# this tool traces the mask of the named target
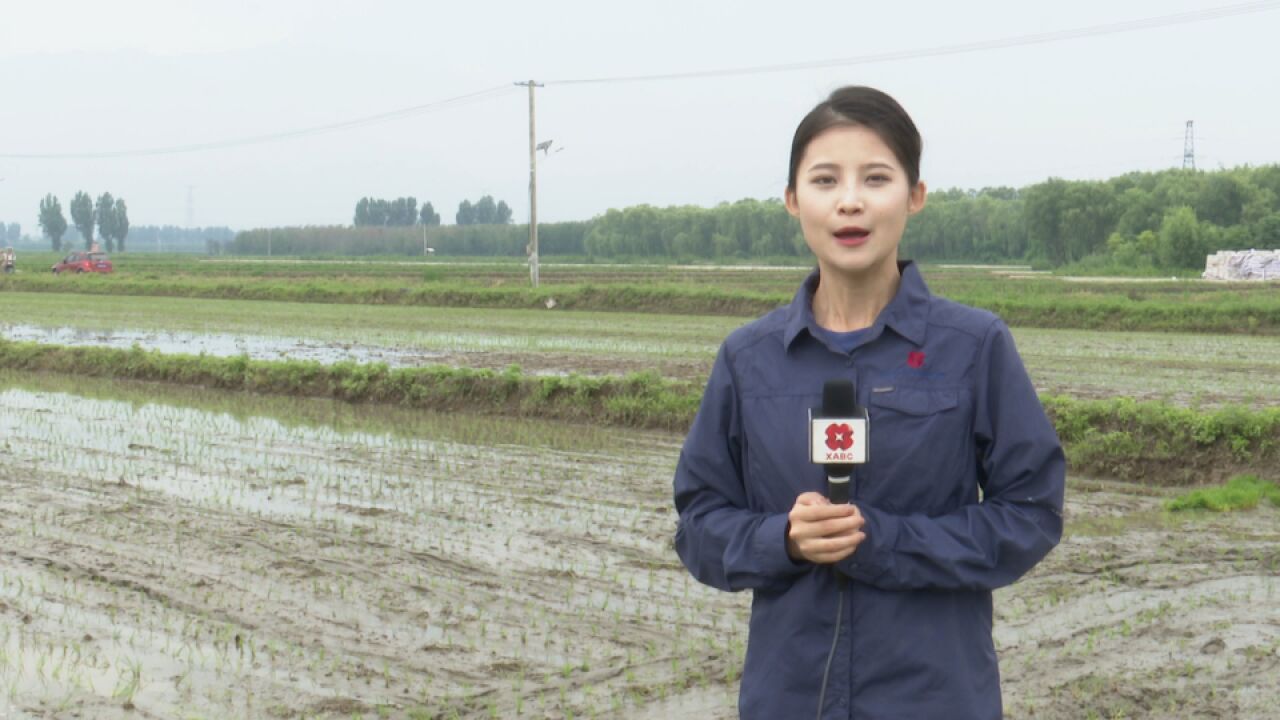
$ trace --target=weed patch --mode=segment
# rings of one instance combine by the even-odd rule
[[[1171,511],[1206,510],[1220,512],[1253,509],[1265,498],[1274,505],[1280,506],[1280,484],[1260,479],[1254,475],[1241,475],[1232,478],[1223,486],[1211,488],[1200,488],[1168,501],[1165,508]]]

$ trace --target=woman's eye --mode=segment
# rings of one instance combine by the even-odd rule
[[[868,181],[874,183],[882,183],[889,182],[890,178],[885,175],[872,175],[867,178]]]
[[[820,185],[825,185],[834,184],[835,180],[832,176],[818,176],[813,179],[813,183]]]

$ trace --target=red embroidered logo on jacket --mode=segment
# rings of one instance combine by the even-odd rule
[[[913,351],[908,353],[907,360],[907,365],[915,370],[923,367],[925,360],[925,354],[920,351]]]

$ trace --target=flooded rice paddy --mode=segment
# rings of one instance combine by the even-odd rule
[[[141,403],[11,387],[0,395],[5,464],[0,474],[5,544],[0,553],[0,609],[7,632],[0,640],[0,707],[34,716],[124,717],[132,708],[153,717],[314,717],[391,716],[608,717],[655,702],[672,702],[696,679],[721,680],[741,661],[740,601],[725,603],[687,578],[670,552],[672,517],[656,479],[671,473],[674,438],[472,418],[448,418],[449,432],[416,434],[346,430],[160,403]]]
[[[430,318],[413,316],[418,309],[355,306],[365,327],[353,327],[331,307],[280,303],[258,303],[279,306],[229,331],[210,331],[197,314],[171,328],[170,319],[143,318],[130,327],[110,324],[111,317],[85,318],[72,325],[0,324],[0,338],[72,346],[130,348],[220,356],[244,355],[259,360],[309,360],[328,364],[342,361],[383,363],[394,368],[440,365],[501,370],[515,364],[528,373],[606,375],[655,370],[662,376],[699,382],[707,376],[720,340],[743,320],[728,318],[688,318],[600,313],[539,313],[532,311],[496,322],[484,322],[472,310],[432,309]],[[1040,392],[1087,398],[1123,397],[1205,407],[1235,404],[1257,407],[1280,406],[1280,337],[1175,333],[1107,332],[1014,328],[1015,341]],[[238,301],[200,301],[201,312],[214,317],[223,311],[207,306],[221,302],[229,315]],[[294,313],[318,307],[310,325],[302,324]],[[402,321],[420,326],[418,330],[394,330]],[[594,321],[602,326],[594,336],[588,328]]]
[[[718,593],[692,581],[674,555],[670,479],[681,439],[678,435],[362,407],[317,400],[266,398],[128,383],[0,373],[0,718],[732,718],[744,645],[749,595]],[[1280,696],[1280,513],[1271,506],[1229,516],[1170,516],[1160,510],[1164,492],[1072,477],[1068,490],[1067,539],[1031,576],[997,593],[995,638],[1001,655],[1008,718],[1143,717],[1273,718]]]

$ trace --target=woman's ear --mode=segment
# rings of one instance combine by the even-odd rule
[[[787,211],[794,217],[798,217],[799,211],[796,195],[796,192],[794,188],[787,188],[784,192],[784,201]]]
[[[925,207],[927,196],[927,188],[925,182],[920,180],[910,192],[909,197],[908,210],[909,214],[915,214]]]

